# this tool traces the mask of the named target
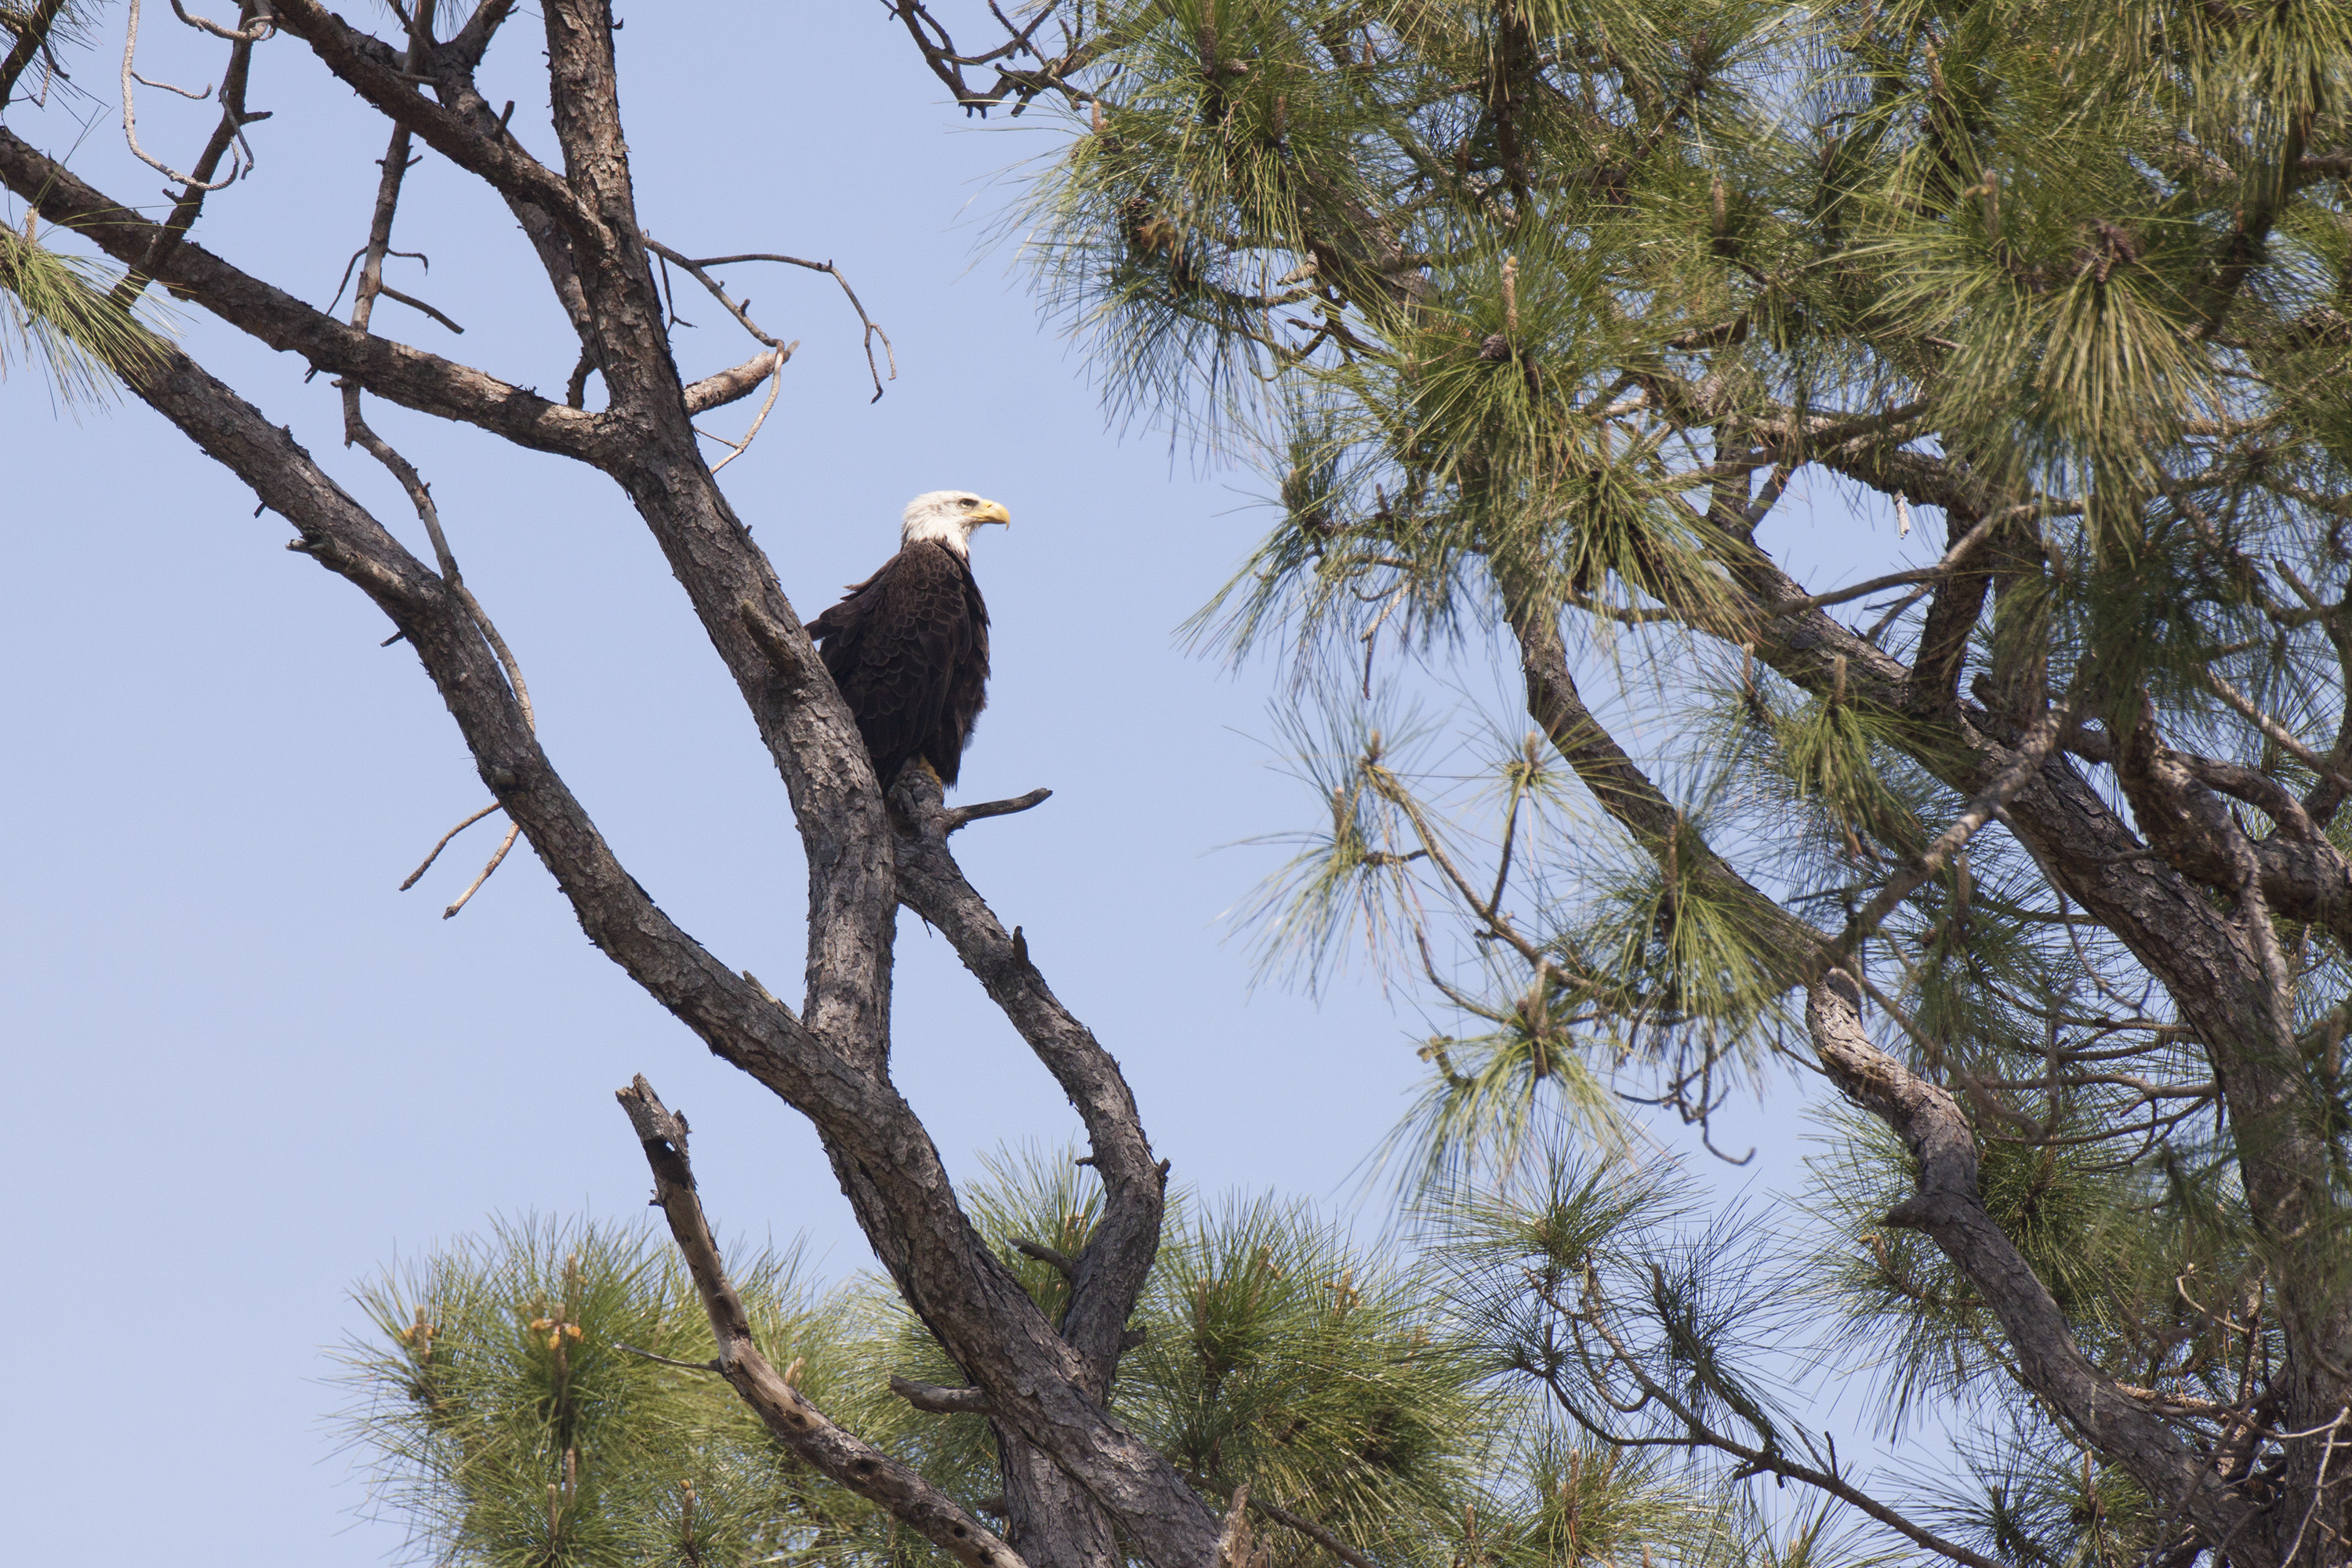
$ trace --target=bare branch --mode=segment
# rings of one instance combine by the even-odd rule
[[[770,377],[768,394],[758,414],[740,442],[729,441],[722,437],[711,436],[731,448],[728,456],[710,468],[713,475],[743,454],[756,438],[774,407],[781,389],[782,367],[798,343],[796,342],[772,353],[773,372]]]
[[[690,414],[699,414],[740,400],[757,390],[781,369],[799,344],[795,342],[779,349],[763,352],[743,363],[687,385],[686,405]],[[586,372],[593,367],[584,357],[577,375],[583,385]]]
[[[121,118],[126,142],[134,155],[174,182],[192,188],[208,192],[222,189],[237,179],[239,171],[233,165],[229,174],[218,180],[209,182],[179,172],[148,153],[138,141],[135,123],[134,58],[141,20],[141,0],[129,0],[125,39],[121,75]],[[225,33],[223,37],[242,37]]]
[[[1054,994],[1032,961],[1022,932],[1007,931],[963,876],[945,845],[950,824],[936,782],[920,773],[894,791],[912,826],[897,837],[900,900],[948,937],[961,959],[1071,1099],[1087,1130],[1092,1159],[1106,1188],[1104,1212],[1075,1265],[1063,1333],[1085,1360],[1090,1387],[1108,1394],[1124,1332],[1158,1249],[1167,1166],[1153,1156],[1130,1090],[1114,1059]]]
[[[1065,1253],[1030,1239],[1016,1237],[1010,1242],[1015,1250],[1031,1258],[1049,1265],[1066,1279],[1076,1279],[1076,1266]]]
[[[748,1315],[726,1272],[697,1194],[688,1159],[685,1124],[664,1107],[646,1080],[640,1075],[616,1094],[644,1149],[655,1182],[656,1197],[703,1301],[718,1347],[719,1370],[780,1441],[822,1474],[881,1507],[969,1568],[1022,1568],[1022,1561],[1006,1543],[912,1468],[837,1426],[773,1369],[753,1342]]]
[[[229,29],[203,16],[191,15],[179,0],[172,0],[172,6],[178,19],[190,26],[217,37],[239,43],[248,44],[264,40],[275,35],[276,26],[269,0],[262,0],[252,7],[256,16],[250,24],[239,29]]]
[[[682,1370],[719,1373],[723,1370],[716,1359],[703,1362],[690,1362],[660,1354],[619,1342],[614,1342],[614,1348],[626,1353],[647,1361]]]
[[[952,808],[946,813],[945,833],[950,835],[973,821],[1025,812],[1042,804],[1053,795],[1051,788],[1039,787],[1016,797]]]
[[[785,264],[830,274],[837,282],[860,320],[863,330],[862,342],[876,388],[872,401],[878,401],[883,394],[882,376],[874,360],[873,342],[879,336],[889,363],[889,379],[896,380],[895,351],[886,331],[868,317],[853,287],[831,260],[821,263],[776,253],[747,253],[690,261],[648,239],[648,247],[666,258],[676,261],[698,278],[734,312],[735,306],[702,268],[753,261]]]
[[[393,300],[427,315],[455,333],[462,336],[464,329],[443,312],[431,305],[379,282],[376,290],[382,297]]]
[[[501,864],[513,847],[520,832],[520,824],[511,824],[498,847],[477,877],[457,899],[444,910],[442,918],[446,921],[459,913]]]
[[[318,368],[357,379],[367,390],[412,409],[478,426],[526,447],[600,463],[614,458],[603,416],[572,410],[467,366],[361,331],[245,273],[103,195],[0,125],[0,181],[52,223],[68,227],[127,268],[147,268],[149,256],[162,253],[151,275],[272,349],[301,354]]]
[[[677,265],[696,278],[749,334],[772,350],[780,350],[784,345],[756,324],[749,315],[747,306],[735,300],[719,282],[706,270],[703,266],[648,237],[646,240],[646,249],[665,260]]]
[[[400,884],[398,891],[406,891],[418,882],[437,858],[442,850],[463,831],[499,811],[500,803],[493,802],[463,819],[446,833],[436,845],[423,862]]]

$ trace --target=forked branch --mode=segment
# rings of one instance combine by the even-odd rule
[[[750,319],[748,300],[739,304],[708,269],[741,262],[770,262],[784,264],[828,274],[834,278],[859,319],[863,330],[862,343],[875,387],[872,402],[883,396],[883,375],[875,359],[873,344],[878,336],[889,363],[889,379],[896,380],[895,352],[887,332],[868,316],[854,289],[832,260],[817,262],[778,253],[751,253],[693,259],[647,237],[646,247],[663,261],[676,264],[697,279],[749,333],[767,346],[788,355],[791,351],[765,333]]]

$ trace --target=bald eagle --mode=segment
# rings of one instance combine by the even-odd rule
[[[945,784],[954,784],[977,716],[984,705],[989,660],[986,608],[970,567],[968,545],[974,530],[986,523],[1010,524],[1009,511],[1001,504],[961,490],[939,490],[916,497],[902,515],[901,551],[807,627],[859,727],[880,786],[887,793],[907,761],[920,756]]]

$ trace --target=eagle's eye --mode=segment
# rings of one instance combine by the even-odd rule
[[[979,503],[978,499],[973,497],[965,497],[961,500],[961,505],[967,508],[976,507]]]

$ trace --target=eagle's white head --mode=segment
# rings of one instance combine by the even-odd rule
[[[963,490],[947,489],[924,493],[908,503],[902,516],[902,547],[936,539],[961,555],[968,553],[969,538],[977,528],[990,522],[1010,526],[1010,513],[1002,504]]]

